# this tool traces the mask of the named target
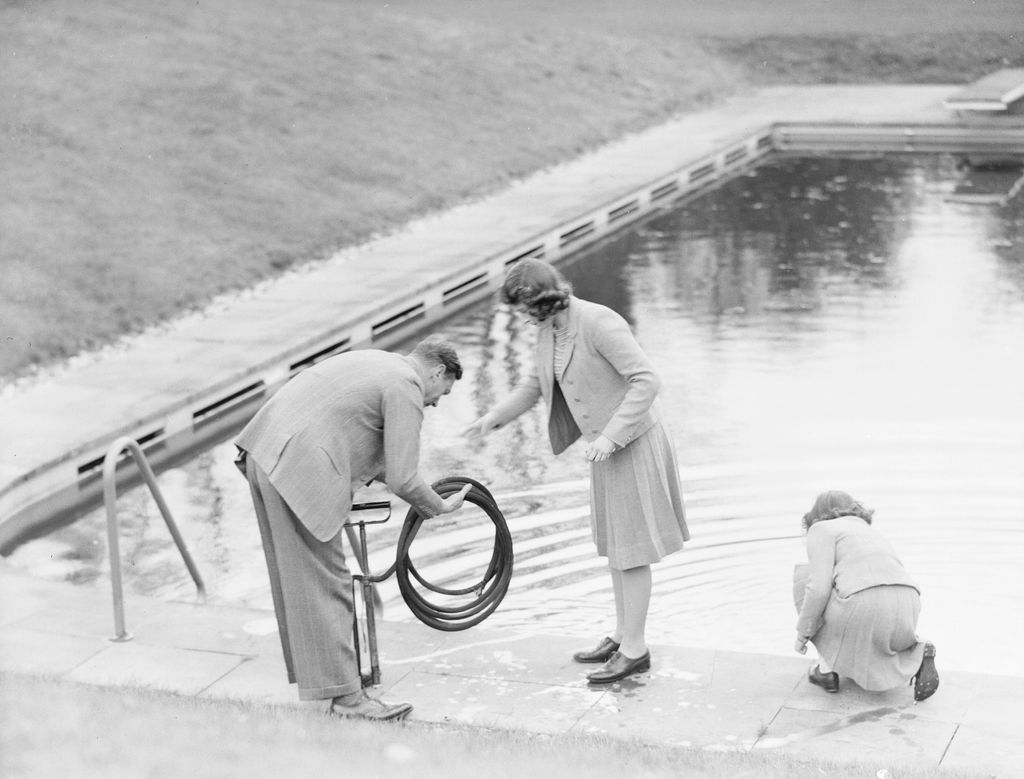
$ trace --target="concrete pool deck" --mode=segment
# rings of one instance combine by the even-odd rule
[[[48,495],[96,487],[96,459],[119,437],[152,438],[154,458],[181,433],[204,425],[211,398],[237,396],[255,402],[306,358],[337,345],[378,345],[375,334],[400,331],[409,310],[413,327],[430,322],[414,312],[419,296],[445,314],[465,283],[487,291],[516,252],[539,250],[551,259],[578,247],[576,230],[590,224],[593,238],[609,234],[607,220],[587,218],[598,202],[610,215],[636,199],[640,206],[674,186],[671,171],[694,171],[740,147],[756,155],[762,136],[781,149],[823,148],[831,131],[845,127],[851,149],[871,149],[871,128],[887,128],[903,150],[919,150],[929,134],[996,131],[1024,151],[1024,115],[965,122],[941,106],[958,85],[921,87],[798,87],[764,90],[651,129],[521,182],[492,197],[417,221],[402,231],[214,304],[205,310],[0,392],[0,532],[46,509]],[[652,673],[608,690],[589,689],[569,657],[579,641],[557,636],[488,632],[486,625],[460,634],[438,633],[417,624],[385,622],[380,630],[384,664],[383,695],[413,701],[418,720],[513,728],[545,733],[590,732],[703,749],[769,749],[832,760],[869,761],[879,769],[899,764],[948,768],[984,775],[1024,775],[1024,743],[1014,715],[1024,696],[1024,679],[943,671],[943,686],[933,699],[916,706],[907,688],[876,696],[850,689],[831,697],[804,682],[805,659],[656,645]],[[112,644],[110,593],[25,577],[0,561],[0,671],[43,674],[96,684],[150,686],[192,695],[299,705],[285,680],[271,613],[225,607],[161,602],[130,596],[127,605],[132,642]],[[810,130],[799,145],[785,131],[773,133],[778,124]],[[243,407],[229,405],[228,423],[239,420]]]
[[[1024,698],[1024,678],[962,673],[943,669],[939,647],[940,690],[929,700],[915,704],[910,688],[867,694],[845,679],[839,694],[828,694],[806,681],[807,659],[679,646],[652,646],[652,671],[606,688],[588,687],[582,675],[589,669],[570,661],[581,640],[545,634],[543,622],[532,632],[489,631],[485,624],[459,633],[442,633],[417,623],[384,621],[379,628],[382,683],[373,693],[390,700],[408,700],[414,705],[411,721],[519,730],[539,734],[591,734],[677,748],[787,753],[801,761],[864,765],[867,775],[903,767],[957,771],[958,775],[1012,777],[1024,775],[1024,739],[1019,726],[1019,707]],[[298,702],[295,688],[287,685],[273,612],[128,596],[127,605],[130,642],[114,642],[110,592],[41,580],[12,571],[0,561],[0,672],[41,675],[101,686],[139,686],[203,698],[325,709],[323,702]]]

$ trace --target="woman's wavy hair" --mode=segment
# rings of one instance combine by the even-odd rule
[[[874,511],[865,507],[846,492],[838,491],[827,491],[818,495],[812,508],[803,518],[802,523],[805,532],[816,522],[833,519],[844,516],[854,516],[860,518],[870,525]]]
[[[567,308],[572,291],[572,286],[556,268],[544,261],[531,258],[525,258],[515,263],[507,272],[501,291],[501,298],[504,303],[514,306],[524,305],[530,315],[538,321],[544,321],[557,312]]]

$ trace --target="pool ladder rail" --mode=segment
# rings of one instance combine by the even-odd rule
[[[131,641],[133,637],[126,629],[119,538],[119,524],[116,505],[117,500],[116,469],[122,454],[127,451],[131,454],[159,510],[197,588],[199,600],[205,600],[206,594],[205,585],[180,533],[159,488],[153,471],[139,443],[131,437],[124,436],[115,440],[106,451],[103,462],[103,491],[106,513],[115,627],[115,635],[109,640],[119,642]]]

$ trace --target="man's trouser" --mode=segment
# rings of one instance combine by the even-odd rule
[[[355,692],[362,688],[353,641],[354,608],[351,572],[346,565],[341,533],[326,542],[319,541],[308,532],[273,486],[264,472],[251,458],[243,455],[240,464],[249,483],[264,548],[283,653],[289,681],[298,685],[300,700],[326,699]]]

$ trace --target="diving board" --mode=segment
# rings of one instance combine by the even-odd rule
[[[957,92],[944,101],[944,106],[948,109],[960,111],[1007,112],[1013,103],[1024,97],[1024,67],[999,70],[983,77]]]

